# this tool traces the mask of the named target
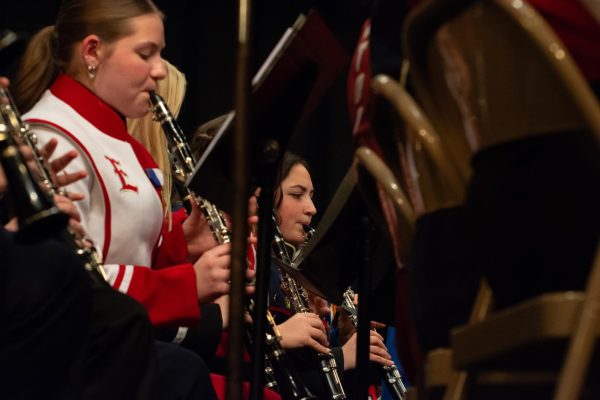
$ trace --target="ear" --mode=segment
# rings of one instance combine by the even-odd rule
[[[83,39],[81,47],[81,57],[84,62],[87,66],[97,67],[100,62],[100,53],[99,49],[101,43],[99,37],[95,35],[88,35]]]

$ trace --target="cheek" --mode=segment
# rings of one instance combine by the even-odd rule
[[[143,88],[149,78],[150,69],[147,63],[142,60],[136,55],[122,56],[114,65],[111,72],[112,78],[114,81],[113,85],[114,90],[129,91],[139,90]]]
[[[280,225],[280,231],[281,229],[283,235],[285,236],[289,235],[291,228],[293,225],[293,219],[289,212],[289,209],[280,209],[279,213],[281,222]]]
[[[132,63],[130,68],[121,69],[119,74],[115,74],[114,79],[110,85],[112,90],[109,96],[112,96],[117,107],[121,113],[130,118],[137,118],[145,116],[149,110],[148,99],[148,95],[143,92],[149,75],[146,67]]]
[[[132,66],[124,70],[120,76],[115,80],[121,82],[121,88],[115,88],[115,90],[120,90],[124,92],[128,95],[130,99],[129,101],[133,101],[135,97],[144,89],[145,89],[147,84],[149,75],[147,68],[138,66]]]
[[[283,222],[288,225],[292,224],[294,219],[297,218],[297,213],[296,209],[297,208],[292,205],[288,204],[284,204],[280,209],[280,215]]]

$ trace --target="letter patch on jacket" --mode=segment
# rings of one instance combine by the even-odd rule
[[[115,174],[117,175],[120,181],[122,186],[120,190],[121,192],[125,191],[129,191],[138,192],[138,187],[127,182],[126,179],[128,176],[126,172],[120,168],[121,163],[117,160],[106,156],[104,157],[113,165]]]

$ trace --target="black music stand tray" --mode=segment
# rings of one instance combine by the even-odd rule
[[[311,10],[305,18],[302,14],[292,27],[288,29],[253,79],[253,91],[250,97],[253,136],[250,150],[251,162],[251,179],[254,187],[269,184],[262,179],[263,175],[271,175],[273,171],[264,171],[265,168],[272,168],[282,154],[293,134],[299,130],[316,107],[337,76],[343,71],[349,60],[348,55],[331,33],[317,12]],[[231,164],[232,135],[229,134],[235,121],[235,114],[231,112],[198,161],[194,172],[185,184],[197,194],[209,200],[227,212],[231,211],[233,192]],[[272,151],[275,144],[279,154],[275,161],[269,160],[265,161],[265,152]]]

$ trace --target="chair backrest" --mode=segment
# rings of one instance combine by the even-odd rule
[[[389,232],[399,238],[397,245],[399,248],[395,249],[402,262],[405,262],[412,239],[414,231],[415,215],[414,210],[407,196],[392,171],[374,151],[366,147],[359,147],[355,153],[355,165],[357,169],[359,186],[364,199],[367,204],[371,203],[374,209],[379,209],[381,205],[379,193],[384,194],[393,206],[394,210],[393,217],[396,223],[392,226],[387,227],[396,232]]]
[[[374,114],[373,129],[378,140],[383,146],[388,164],[397,164],[400,169],[398,180],[403,180],[417,214],[433,211],[437,209],[462,203],[464,189],[467,178],[451,160],[448,156],[448,150],[441,141],[434,127],[410,94],[394,79],[384,75],[378,75],[372,80],[373,106]]]
[[[569,54],[544,20],[522,0],[438,0],[425,2],[410,15],[407,21],[403,38],[411,66],[411,76],[419,101],[439,132],[443,131],[442,140],[448,143],[453,160],[464,167],[465,159],[460,160],[466,149],[474,150],[523,137],[561,131],[590,130],[600,139],[600,115],[597,101]]]

